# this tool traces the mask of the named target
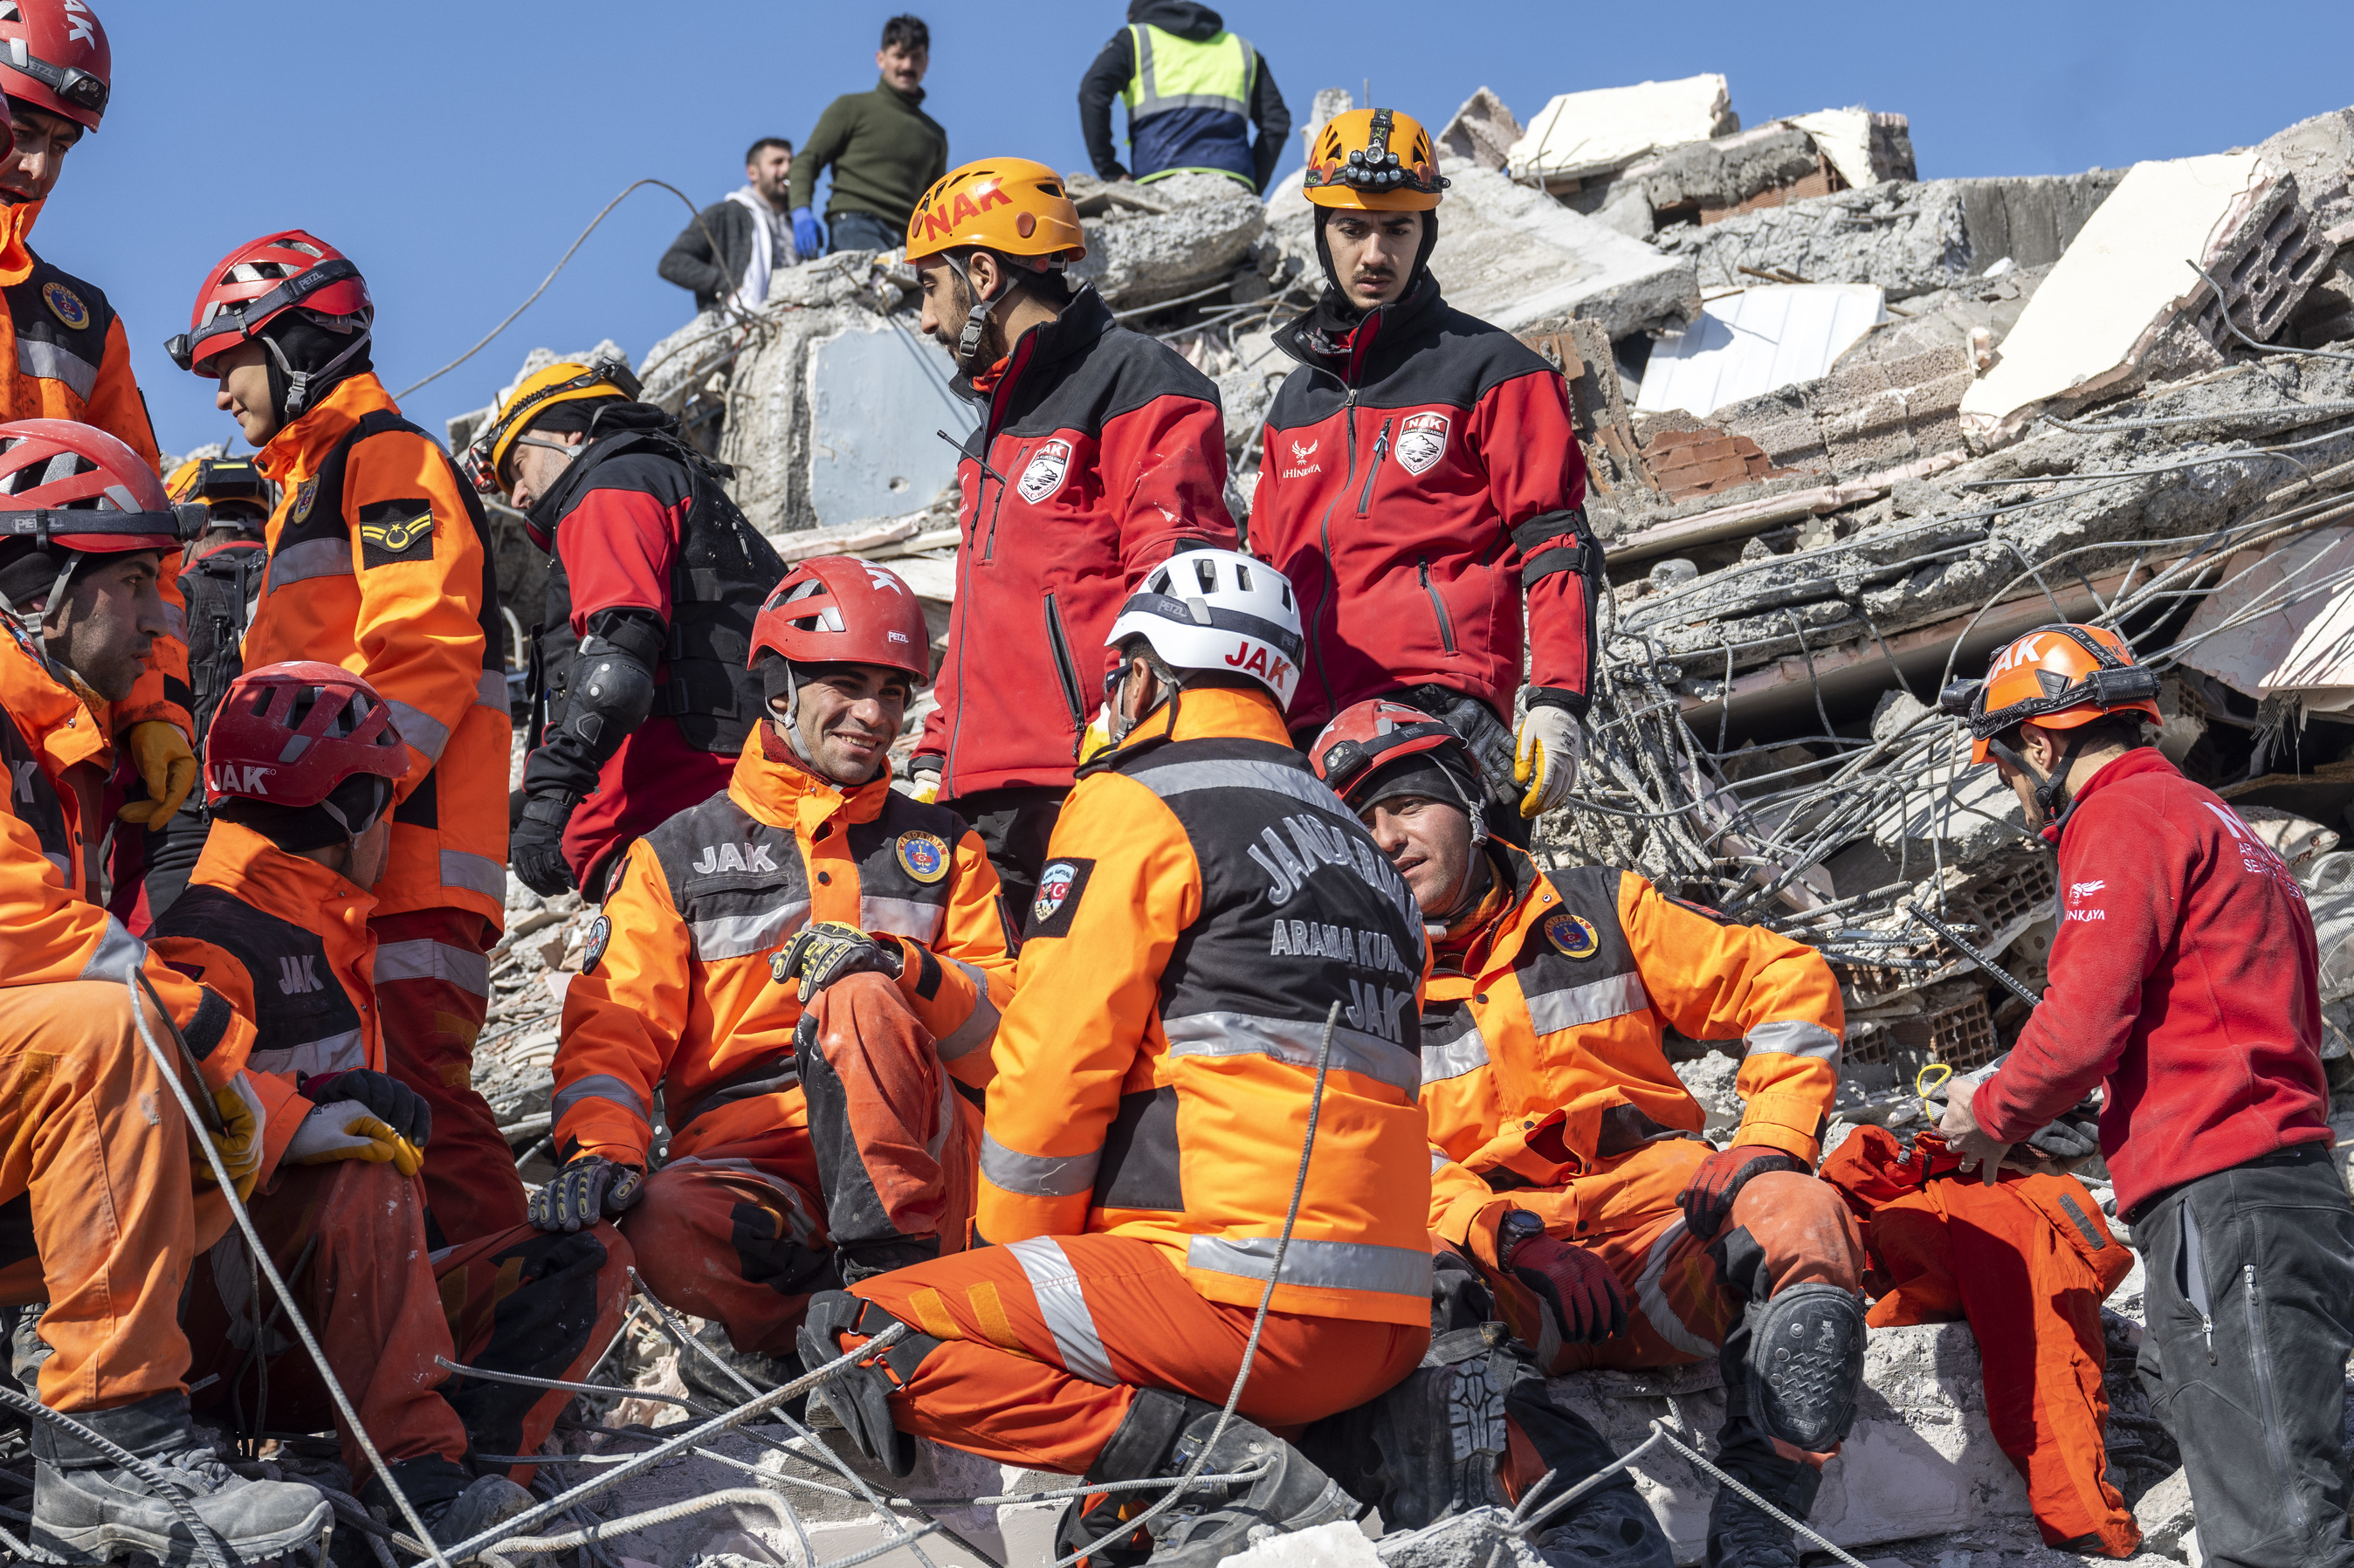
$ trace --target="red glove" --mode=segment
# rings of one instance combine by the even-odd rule
[[[1771,1146],[1740,1145],[1710,1154],[1677,1199],[1691,1232],[1703,1242],[1712,1241],[1724,1225],[1738,1192],[1754,1176],[1769,1171],[1808,1172],[1808,1166],[1792,1155]]]
[[[1503,1259],[1507,1269],[1551,1305],[1566,1342],[1594,1343],[1615,1336],[1626,1328],[1628,1306],[1623,1287],[1608,1266],[1589,1250],[1541,1234],[1512,1245]]]

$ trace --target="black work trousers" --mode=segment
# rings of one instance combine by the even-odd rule
[[[2322,1142],[2283,1151],[2186,1183],[2137,1208],[2130,1223],[2147,1269],[2147,1330],[2137,1366],[2154,1407],[2182,1451],[2204,1559],[2211,1568],[2354,1568],[2354,1543],[2348,1532],[2349,1482],[2341,1463],[2346,1357],[2354,1344],[2354,1208]]]
[[[1029,922],[1051,836],[1068,789],[1057,787],[1010,787],[966,794],[943,802],[963,818],[976,832],[999,876],[1015,939]]]

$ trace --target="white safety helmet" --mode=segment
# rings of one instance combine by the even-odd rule
[[[1107,641],[1115,649],[1131,637],[1142,637],[1164,663],[1174,669],[1245,674],[1260,681],[1286,708],[1298,684],[1304,635],[1294,593],[1288,577],[1267,563],[1232,550],[1203,548],[1173,554],[1124,604]]]

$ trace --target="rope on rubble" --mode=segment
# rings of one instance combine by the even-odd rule
[[[152,1002],[185,1054],[187,1049],[176,1025],[138,962],[128,967],[125,981],[138,1033],[159,1072],[181,1105],[190,1130],[203,1149],[217,1182],[255,1259],[286,1310],[287,1319],[315,1365],[350,1434],[392,1497],[418,1540],[412,1550],[441,1568],[451,1566],[375,1445],[252,1222],[207,1123],[175,1065],[166,1057],[146,1018],[146,1002]]]
[[[1193,1460],[1161,1499],[1104,1536],[1054,1562],[1049,1568],[1068,1568],[1120,1540],[1129,1539],[1173,1505],[1199,1482],[1211,1455],[1227,1427],[1250,1376],[1275,1288],[1279,1279],[1304,1193],[1305,1182],[1318,1130],[1333,1038],[1341,1005],[1335,1000],[1329,1011],[1320,1040],[1303,1143],[1286,1217],[1271,1260],[1267,1283],[1228,1397],[1215,1426]]]

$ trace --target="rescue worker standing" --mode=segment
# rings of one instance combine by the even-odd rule
[[[1165,345],[1118,325],[1093,288],[1071,289],[1063,268],[1086,255],[1083,229],[1057,174],[1028,160],[997,158],[960,166],[928,191],[907,231],[907,253],[922,281],[922,329],[949,348],[959,367],[958,391],[982,409],[960,461],[958,584],[933,712],[909,766],[911,786],[950,804],[981,834],[1016,912],[1029,905],[1059,803],[1070,787],[1107,668],[1108,628],[1130,589],[1176,549],[1235,543],[1223,496],[1225,479],[1225,427],[1214,385]]]
[[[1082,80],[1078,98],[1082,130],[1095,172],[1105,180],[1136,179],[1139,183],[1186,172],[1225,174],[1264,195],[1289,133],[1292,119],[1263,56],[1245,39],[1226,30],[1220,14],[1196,0],[1129,0],[1127,26],[1108,41]],[[1129,167],[1119,164],[1111,132],[1111,105],[1116,98],[1128,104]]]
[[[166,345],[178,365],[218,382],[217,405],[235,418],[281,497],[268,530],[269,567],[242,651],[251,666],[306,658],[344,665],[381,693],[411,754],[411,768],[396,787],[391,850],[371,923],[380,942],[374,975],[392,1074],[426,1097],[440,1135],[425,1180],[437,1245],[461,1243],[524,1223],[524,1192],[493,1115],[471,1085],[472,1051],[488,1011],[488,959],[504,913],[509,723],[501,618],[486,523],[474,493],[434,439],[405,419],[369,366],[374,309],[356,265],[314,236],[289,229],[241,245],[209,271],[196,299],[190,330]]]
[[[389,1075],[371,977],[376,943],[366,921],[389,849],[394,784],[408,768],[408,754],[376,693],[341,666],[300,662],[263,667],[236,680],[207,736],[207,779],[217,820],[185,895],[158,919],[150,940],[163,961],[207,978],[258,1030],[247,1073],[269,1111],[264,1160],[250,1214],[394,1478],[440,1541],[451,1544],[532,1505],[531,1496],[504,1473],[475,1474],[472,1452],[534,1453],[569,1396],[466,1379],[444,1371],[436,1357],[532,1375],[578,1380],[619,1330],[631,1253],[613,1230],[555,1238],[528,1228],[429,1254],[417,1171],[429,1151],[432,1116],[421,1097]],[[241,1233],[198,1260],[185,1319],[211,1383],[200,1404],[240,1436],[341,1424],[301,1348],[286,1342],[254,1381],[255,1303]],[[364,1500],[392,1510],[390,1490],[345,1429],[343,1457]],[[465,1325],[471,1343],[453,1345],[453,1325]]]
[[[639,382],[625,365],[605,360],[591,366],[559,361],[522,380],[467,455],[478,489],[503,491],[524,514],[532,541],[552,556],[544,626],[535,630],[533,709],[520,815],[513,818],[509,851],[515,877],[544,896],[578,886],[596,902],[621,851],[673,816],[721,792],[763,706],[758,678],[742,661],[765,590],[786,574],[783,562],[720,488],[732,471],[695,450],[667,413],[635,399]]]
[[[168,619],[157,585],[161,562],[178,551],[182,525],[145,459],[104,432],[62,420],[0,424],[0,753],[9,781],[0,838],[0,1203],[27,1202],[31,1237],[8,1248],[12,1301],[47,1300],[37,1330],[50,1351],[37,1373],[41,1403],[165,1467],[199,1513],[241,1558],[258,1561],[316,1541],[331,1512],[311,1488],[234,1477],[190,1427],[186,1381],[191,1351],[176,1316],[202,1223],[228,1221],[217,1194],[199,1204],[195,1170],[209,1173],[163,1068],[142,1044],[134,1006],[160,1036],[175,1027],[201,1065],[194,1093],[210,1096],[227,1128],[217,1139],[233,1180],[249,1180],[260,1163],[261,1113],[242,1071],[256,1032],[218,991],[171,969],[97,904],[98,799],[112,761],[101,712],[130,690]],[[101,1560],[124,1548],[181,1562],[195,1544],[166,1502],[82,1438],[37,1422],[33,1542],[74,1561]],[[135,973],[153,990],[136,1003],[126,983]]]
[[[811,1293],[965,1245],[981,1118],[960,1088],[986,1085],[1000,1009],[1011,997],[1013,968],[994,875],[979,842],[951,812],[892,791],[886,755],[928,656],[924,618],[911,589],[889,569],[849,556],[804,561],[778,585],[760,612],[750,651],[769,715],[747,738],[726,792],[674,817],[631,845],[566,999],[552,1110],[562,1169],[532,1201],[533,1223],[556,1231],[620,1217],[649,1288],[673,1308],[722,1323],[737,1351],[788,1354]],[[660,1173],[647,1175],[654,1092],[663,1089],[671,1139]]]
[[[1030,917],[1019,991],[1000,1030],[981,1151],[981,1247],[819,1297],[801,1340],[804,1365],[820,1366],[897,1322],[914,1331],[823,1393],[864,1452],[906,1475],[917,1435],[1000,1461],[1108,1482],[1176,1474],[1208,1444],[1232,1385],[1287,1223],[1316,1093],[1321,1112],[1284,1265],[1235,1417],[1209,1452],[1208,1474],[1267,1465],[1250,1484],[1205,1489],[1151,1523],[1154,1563],[1206,1567],[1244,1548],[1254,1526],[1289,1530],[1356,1515],[1360,1505],[1272,1428],[1301,1425],[1364,1402],[1413,1370],[1428,1344],[1431,1273],[1415,1017],[1425,951],[1421,921],[1405,885],[1288,744],[1281,712],[1297,682],[1300,630],[1289,585],[1264,563],[1227,550],[1192,550],[1154,569],[1115,622],[1114,748],[1087,769],[1064,810]],[[1117,1529],[1108,1507],[1068,1522],[1063,1552]]]
[[[1826,1462],[1849,1431],[1861,1379],[1864,1330],[1858,1229],[1835,1190],[1810,1175],[1836,1084],[1844,1009],[1829,966],[1808,948],[1662,895],[1638,874],[1602,866],[1544,874],[1520,850],[1490,837],[1473,761],[1451,728],[1414,706],[1376,699],[1348,708],[1312,743],[1312,765],[1359,815],[1410,886],[1433,933],[1435,959],[1422,1016],[1420,1088],[1434,1171],[1429,1227],[1486,1269],[1509,1318],[1549,1374],[1588,1367],[1644,1368],[1719,1358],[1729,1399],[1717,1462],[1788,1515],[1806,1518]],[[1738,1086],[1747,1107],[1730,1147],[1715,1151],[1699,1135],[1706,1117],[1661,1052],[1668,1027],[1696,1040],[1744,1041]],[[1797,1568],[1793,1532],[1725,1487],[1712,1502],[1706,1546],[1710,1568]],[[1637,1526],[1656,1529],[1630,1488],[1603,1489]]]
[[[0,154],[0,293],[7,302],[0,324],[10,341],[0,343],[0,418],[56,418],[90,424],[118,438],[159,472],[161,461],[144,401],[133,373],[123,325],[101,290],[37,256],[28,236],[62,175],[65,158],[83,136],[98,132],[111,97],[111,46],[87,0],[21,0],[0,12],[0,89],[5,91],[13,149]],[[137,685],[111,706],[108,722],[143,785],[145,798],[123,804],[118,814],[124,822],[161,829],[178,812],[196,781],[187,654],[177,619],[182,604],[176,569],[167,557],[162,592],[175,620],[167,636],[157,639]]]
[[[1477,758],[1488,800],[1518,809],[1492,813],[1489,831],[1524,845],[1527,818],[1565,803],[1584,749],[1602,559],[1581,510],[1586,475],[1564,381],[1552,366],[1509,334],[1447,305],[1428,268],[1444,185],[1425,127],[1393,110],[1355,110],[1335,117],[1320,134],[1306,178],[1328,285],[1315,307],[1277,332],[1275,342],[1301,365],[1278,390],[1264,431],[1265,463],[1248,528],[1252,546],[1290,575],[1300,592],[1309,641],[1302,699],[1288,718],[1303,742],[1341,710],[1371,697],[1394,697],[1447,720]],[[1525,658],[1525,715],[1512,726]]]
[[[2354,1208],[2331,1161],[2313,919],[2296,877],[2215,794],[2184,778],[2147,740],[2158,719],[2156,680],[2114,631],[2087,625],[2041,627],[1999,652],[1977,691],[1949,689],[1948,709],[1967,706],[1975,762],[1993,761],[2021,800],[2027,826],[2058,847],[2062,922],[2049,959],[2050,986],[2000,1069],[1969,1094],[1952,1094],[1939,1132],[1962,1160],[1992,1181],[2009,1148],[2101,1086],[2100,1149],[2147,1273],[2147,1324],[2138,1367],[2154,1405],[2181,1448],[2207,1560],[2254,1568],[2354,1563],[2340,1446],[2342,1365],[2354,1342]]]

